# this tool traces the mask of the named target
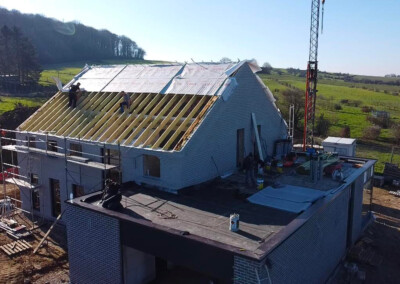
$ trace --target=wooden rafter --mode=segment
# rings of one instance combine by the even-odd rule
[[[177,100],[181,98],[181,95],[176,94],[171,98],[161,110],[158,114],[142,133],[140,135],[136,140],[134,143],[135,148],[136,147],[140,145],[140,143],[146,139],[152,130],[157,124],[163,116]],[[135,137],[132,132],[132,134],[125,140],[124,145],[129,145]]]
[[[103,121],[105,121],[117,110],[119,106],[118,106],[117,102],[120,98],[120,93],[118,93],[100,112],[99,114],[95,115],[95,117],[87,123],[77,135],[77,136],[82,137],[85,139],[89,139],[94,132],[101,126]]]
[[[98,138],[98,142],[99,141],[105,142],[118,127],[125,119],[129,114],[132,110],[132,114],[135,115],[142,109],[143,109],[147,102],[150,100],[151,96],[148,94],[142,94],[134,101],[133,102],[128,111],[121,114],[120,111],[118,114],[111,124],[107,127],[105,132]]]
[[[33,132],[41,130],[53,134],[93,141],[99,141],[109,143],[120,143],[125,146],[142,147],[149,147],[153,149],[174,150],[180,150],[199,124],[218,97],[193,95],[171,94],[141,94],[135,93],[131,95],[132,104],[122,115],[119,110],[121,98],[120,93],[93,92],[81,98],[75,108],[68,108],[68,93],[58,92],[55,96],[30,118],[20,126],[20,130]]]
[[[154,116],[160,109],[165,103],[165,102],[173,96],[170,95],[163,95],[161,100],[156,104],[147,117],[142,120],[139,125],[136,126],[137,122],[136,123],[136,119],[132,122],[120,136],[117,140],[118,143],[121,143],[122,141],[131,130],[133,130],[131,134],[129,135],[127,139],[131,137],[136,137],[139,133],[150,121],[150,120],[154,118]],[[146,113],[142,113],[143,115]]]
[[[122,139],[121,136],[123,137],[127,135],[133,128],[135,128],[144,117],[145,114],[150,111],[155,104],[158,103],[161,97],[161,94],[156,94],[158,95],[153,96],[152,100],[136,115],[133,113],[124,121],[110,137],[106,142],[113,142],[117,136],[116,141],[118,143],[120,143]]]
[[[65,109],[63,113],[56,118],[45,130],[55,131],[56,132],[67,123],[70,121],[73,115],[78,112],[78,110],[86,105],[90,98],[94,96],[99,93],[94,92],[89,94],[82,104],[71,111],[70,110],[69,108]]]
[[[194,122],[191,125],[186,131],[185,133],[179,141],[174,148],[174,150],[180,150],[185,143],[187,141],[194,130],[200,123],[207,112],[218,98],[218,96],[213,96],[207,103],[196,118]]]
[[[154,144],[153,143],[152,149],[155,149],[159,147],[162,142],[167,138],[170,133],[180,120],[187,111],[193,104],[197,99],[197,98],[194,94],[190,99],[178,114],[175,118],[169,125],[165,130],[163,134],[158,138]]]
[[[192,119],[197,112],[210,98],[206,96],[202,96],[200,100],[199,101],[180,125],[175,131],[174,133],[166,143],[163,148],[163,150],[168,150],[171,145],[180,134],[185,128]],[[172,147],[173,149],[173,144]]]
[[[104,93],[98,97],[94,98],[88,105],[86,108],[82,109],[71,119],[73,123],[70,123],[70,126],[65,129],[64,132],[60,133],[60,135],[69,136],[71,136],[71,133],[81,124],[83,120],[89,116],[91,114],[95,113],[98,108],[107,104],[108,100],[109,102],[110,94],[108,93]]]
[[[108,120],[103,122],[100,128],[93,134],[92,139],[92,140],[97,141],[104,132],[105,131],[112,125],[117,118],[121,115],[119,110],[120,108],[119,104],[117,102],[117,107],[116,109],[108,119]],[[137,106],[138,104],[139,103],[140,103],[144,96],[145,95],[141,93],[136,96],[131,106],[131,108],[130,110]],[[131,99],[132,101],[132,97],[133,97],[132,95]]]
[[[22,130],[26,130],[27,129],[33,124],[40,119],[40,117],[46,113],[47,109],[51,107],[59,101],[62,97],[62,92],[57,92],[55,96],[54,96],[49,100],[41,107],[30,117],[24,122],[20,125],[20,129]]]
[[[94,95],[90,95],[85,98],[80,104],[75,107],[77,108],[67,108],[64,113],[59,116],[61,117],[55,120],[57,126],[53,129],[55,130],[57,135],[61,135],[74,121],[77,115],[79,115],[80,111],[89,108],[92,103],[93,100],[97,100],[103,94],[99,93],[95,93]]]
[[[30,130],[31,131],[37,131],[41,129],[43,125],[44,125],[49,122],[53,121],[53,119],[59,115],[61,112],[67,108],[67,105],[68,99],[65,95],[60,102],[59,104],[55,105],[53,109],[46,114],[48,115],[43,116],[40,120],[35,123]]]
[[[185,96],[185,94],[171,110],[167,115],[160,123],[157,127],[152,133],[148,139],[144,142],[144,147],[151,146],[152,146],[153,141],[157,141],[155,140],[161,131],[162,130],[163,130],[168,122],[170,122],[170,120],[179,109],[182,104],[188,100],[188,96]]]
[[[101,112],[114,98],[115,97],[115,93],[107,93],[107,97],[105,98],[103,102],[99,103],[91,112],[84,112],[78,119],[74,126],[73,124],[73,129],[69,129],[66,131],[66,135],[74,137],[79,137],[78,134],[87,124],[89,121],[94,120],[95,116]]]
[[[84,108],[91,98],[97,94],[93,92],[83,98],[78,100],[76,108],[70,109],[72,108],[66,107],[68,108],[63,108],[63,111],[58,113],[54,116],[46,123],[42,125],[41,130],[46,131],[50,131],[54,133],[56,133],[58,129],[54,129],[56,125],[61,124],[61,126],[65,125],[60,123],[64,120],[64,123],[69,121],[71,116],[78,112],[80,109]]]

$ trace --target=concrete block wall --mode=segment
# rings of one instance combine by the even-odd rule
[[[80,208],[67,203],[67,209],[64,218],[66,223],[67,231],[68,249],[71,283],[99,284],[103,283],[112,284],[118,284],[122,283],[122,264],[119,221],[111,217]]]

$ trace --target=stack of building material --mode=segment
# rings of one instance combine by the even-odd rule
[[[12,242],[8,244],[4,245],[0,247],[8,256],[12,256],[19,253],[26,251],[31,249],[32,247],[29,243],[24,240],[17,240],[19,241]]]

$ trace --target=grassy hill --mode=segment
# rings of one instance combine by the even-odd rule
[[[373,141],[362,138],[364,129],[372,125],[366,118],[368,114],[362,111],[362,106],[372,107],[376,110],[389,111],[392,123],[400,123],[400,99],[398,95],[400,92],[400,86],[384,84],[396,80],[392,78],[361,76],[354,76],[356,82],[349,82],[342,78],[328,73],[322,73],[318,85],[318,92],[316,104],[317,114],[318,117],[321,113],[332,122],[332,126],[329,131],[329,135],[334,136],[339,136],[339,131],[345,126],[349,126],[351,130],[351,138],[358,138],[357,155],[361,157],[377,159],[376,172],[383,172],[384,162],[390,162],[392,147],[394,141],[394,137],[391,129],[382,129],[379,138]],[[283,98],[282,93],[285,89],[293,87],[305,90],[305,78],[291,74],[281,69],[280,72],[272,72],[272,74],[261,74],[260,76],[276,97],[278,107],[283,107],[282,102]],[[400,152],[396,147],[393,158],[393,163],[400,163]],[[378,80],[383,82],[383,84],[373,84],[363,83],[364,80],[372,78],[374,81]],[[342,109],[336,110],[334,105],[339,105]]]

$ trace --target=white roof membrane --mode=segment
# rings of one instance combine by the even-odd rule
[[[72,84],[81,83],[81,88],[89,92],[121,92],[119,91],[142,93],[181,94],[202,95],[221,95],[225,88],[230,84],[225,84],[228,78],[234,74],[240,67],[247,63],[254,72],[258,71],[254,62],[244,61],[236,63],[201,63],[179,64],[157,65],[120,65],[98,66],[87,67],[70,82],[65,87],[65,89]]]

